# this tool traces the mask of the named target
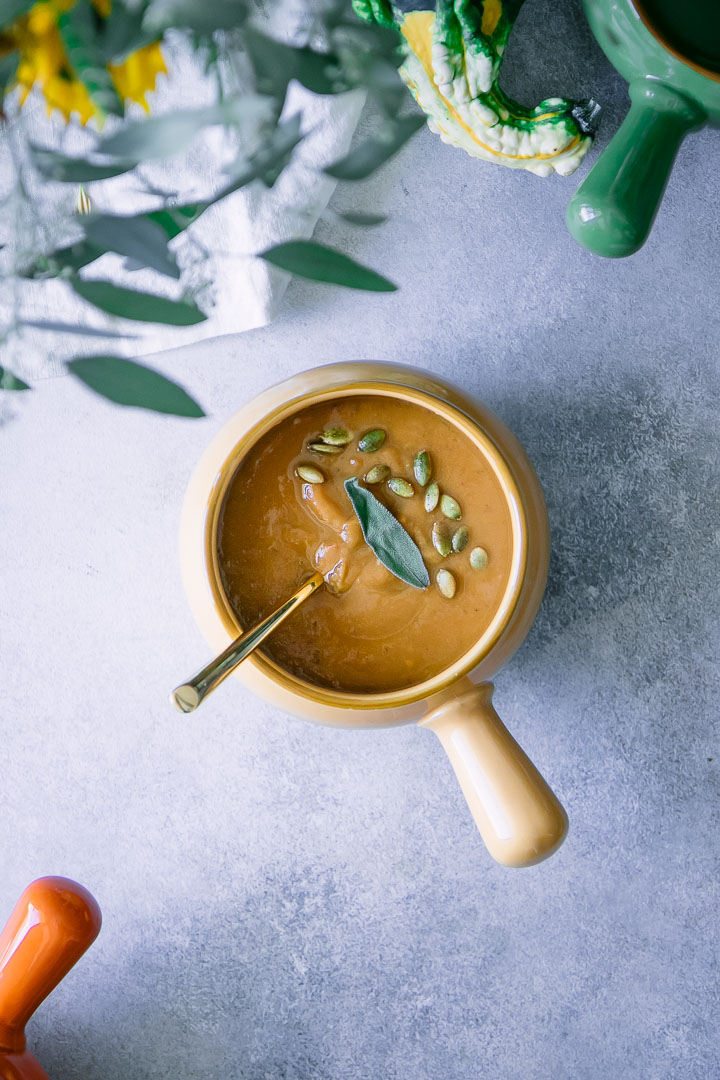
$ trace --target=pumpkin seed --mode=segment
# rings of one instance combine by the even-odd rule
[[[439,487],[437,482],[432,482],[427,489],[425,495],[425,508],[426,512],[431,513],[434,511],[438,504],[440,496]]]
[[[454,552],[461,552],[466,547],[469,537],[468,529],[464,526],[462,526],[456,530],[452,538],[452,547]]]
[[[432,532],[432,542],[434,547],[442,557],[446,557],[450,555],[452,548],[451,541],[446,526],[438,522],[434,522]]]
[[[457,501],[449,495],[443,494],[440,500],[440,508],[442,513],[448,518],[454,520],[459,520],[461,517],[461,509]]]
[[[330,445],[323,443],[308,443],[308,449],[316,453],[332,455],[342,453],[344,449],[344,446],[334,445]]]
[[[324,443],[332,446],[345,447],[351,440],[352,436],[350,432],[343,428],[331,428],[322,432],[319,439]]]
[[[456,583],[455,578],[451,572],[445,569],[440,569],[436,575],[436,582],[438,589],[443,596],[449,599],[454,597],[456,590]]]
[[[420,486],[425,487],[430,480],[432,472],[432,463],[429,453],[425,450],[420,450],[415,457],[413,467],[416,481]]]
[[[386,432],[382,429],[373,429],[365,433],[358,441],[358,450],[365,453],[375,452],[384,444],[386,437]]]
[[[295,470],[298,477],[309,483],[323,483],[325,478],[322,472],[313,465],[298,465]]]
[[[478,546],[473,549],[470,554],[470,564],[473,569],[477,570],[481,570],[488,564],[488,555],[485,549]]]
[[[389,466],[385,464],[381,464],[373,467],[369,471],[363,478],[366,484],[375,484],[383,481],[389,477],[391,471]]]
[[[414,490],[411,483],[400,477],[393,477],[388,480],[388,486],[393,493],[403,498],[411,498],[414,494]]]

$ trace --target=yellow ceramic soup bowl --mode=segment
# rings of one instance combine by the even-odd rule
[[[315,403],[361,394],[400,398],[437,413],[471,438],[496,476],[506,499],[512,524],[512,558],[508,583],[496,614],[470,650],[436,676],[410,688],[382,693],[343,692],[311,684],[283,669],[259,649],[234,672],[249,689],[285,711],[319,723],[348,727],[379,727],[414,722],[435,731],[447,751],[483,839],[494,858],[508,866],[526,866],[544,859],[561,845],[567,830],[567,816],[555,795],[499,719],[492,705],[492,684],[488,681],[520,646],[532,624],[544,592],[549,556],[549,530],[545,503],[537,475],[516,438],[490,410],[462,390],[428,372],[398,364],[351,362],[315,368],[270,388],[237,412],[214,438],[192,475],[183,506],[180,539],[182,576],[189,603],[200,628],[216,654],[222,651],[242,630],[223,591],[217,557],[217,529],[224,496],[237,466],[258,440],[287,417]]]

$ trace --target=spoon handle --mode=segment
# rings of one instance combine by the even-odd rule
[[[172,701],[181,712],[188,713],[194,711],[208,694],[212,692],[235,668],[244,659],[261,644],[264,639],[319,587],[324,584],[324,577],[317,571],[307,580],[281,605],[271,614],[231,643],[228,648],[203,669],[191,680],[175,689],[172,694]]]

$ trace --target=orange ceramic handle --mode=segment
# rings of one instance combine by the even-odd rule
[[[35,881],[26,888],[15,907],[0,937],[0,1076],[4,1076],[2,1060],[4,1054],[20,1054],[25,1048],[24,1026],[41,1003],[70,970],[96,938],[101,926],[101,913],[92,895],[79,884],[63,877],[45,877]]]
[[[433,709],[420,723],[438,735],[449,757],[482,837],[492,856],[500,863],[514,867],[528,866],[547,858],[560,846],[567,832],[567,814],[541,775],[501,722],[492,704],[493,684],[485,683],[475,686],[466,679],[459,693]]]

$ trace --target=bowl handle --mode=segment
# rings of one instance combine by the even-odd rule
[[[100,910],[92,895],[76,882],[60,877],[46,877],[34,881],[24,890],[0,936],[0,1076],[4,1075],[1,1061],[3,1053],[21,1053],[25,1048],[25,1025],[40,1004],[65,976],[97,937],[101,923]]]
[[[492,704],[493,684],[485,682],[476,686],[466,679],[459,692],[430,711],[419,724],[432,729],[440,739],[449,757],[478,828],[491,855],[501,864],[514,867],[528,866],[541,861],[555,852],[565,838],[569,821],[564,809],[541,775],[502,723]]]
[[[628,85],[631,107],[621,126],[570,201],[566,216],[567,226],[574,239],[595,254],[612,258],[630,256],[645,243],[663,196],[677,152],[686,134],[703,126],[707,116],[696,103],[662,82],[639,77]]]

